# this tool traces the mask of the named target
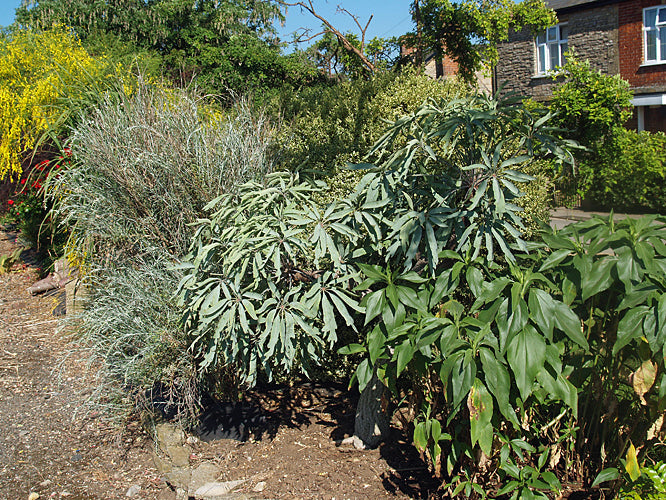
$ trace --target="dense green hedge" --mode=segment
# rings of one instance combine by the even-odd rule
[[[585,199],[595,207],[620,211],[645,211],[663,213],[666,209],[666,134],[660,133],[638,132],[617,127],[609,139],[597,151],[597,155],[581,162],[580,170],[579,187],[586,191]]]

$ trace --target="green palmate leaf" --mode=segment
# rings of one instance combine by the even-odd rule
[[[508,277],[501,277],[489,282],[484,282],[481,291],[478,296],[475,306],[485,304],[494,301],[502,292],[511,281]],[[477,307],[473,307],[474,310]]]
[[[547,338],[552,339],[553,328],[556,327],[561,330],[572,340],[585,349],[589,348],[587,340],[583,334],[580,320],[569,306],[552,298],[549,294],[539,289],[534,288],[530,290],[529,301],[529,308],[532,318],[542,331],[546,334]]]
[[[571,255],[571,251],[567,249],[561,249],[553,252],[546,258],[539,269],[539,272],[543,272],[547,270],[555,267],[563,261],[570,255]]]
[[[374,364],[379,357],[385,352],[386,338],[382,330],[382,326],[378,325],[372,329],[367,338],[369,358],[371,363]]]
[[[615,258],[604,257],[593,263],[591,267],[581,272],[582,298],[584,300],[605,290],[612,286],[614,279],[612,272],[616,264]]]
[[[342,355],[350,355],[359,353],[364,352],[366,352],[366,348],[363,345],[359,344],[349,344],[349,345],[341,347],[342,348],[338,349],[338,353]]]
[[[620,321],[618,325],[616,342],[613,347],[613,355],[615,355],[625,346],[633,340],[640,338],[643,334],[643,319],[650,313],[651,309],[646,306],[640,306],[628,311]]]
[[[632,250],[628,248],[622,248],[615,251],[618,255],[617,272],[620,279],[625,285],[627,289],[632,288],[634,284],[640,283],[643,274],[640,262],[636,259]]]
[[[484,282],[483,275],[481,271],[474,267],[468,267],[466,274],[466,278],[468,285],[475,296],[478,297],[481,295],[483,288]]]
[[[376,317],[381,314],[383,314],[386,307],[386,296],[384,290],[379,290],[366,295],[360,304],[366,308],[365,325],[366,325]]]
[[[496,322],[498,327],[499,335],[500,352],[504,353],[508,344],[517,332],[523,329],[528,324],[529,316],[527,303],[521,298],[517,298],[513,306],[511,307],[512,311],[509,314],[509,305],[514,300],[505,299],[499,307],[496,317]]]
[[[473,447],[478,442],[480,449],[487,455],[491,455],[492,450],[493,434],[492,420],[493,412],[493,401],[491,395],[483,384],[479,379],[475,379],[472,387],[470,390],[467,403],[470,414],[470,425],[471,443]]]
[[[546,344],[544,339],[532,326],[528,325],[515,336],[510,342],[507,349],[507,360],[512,371],[522,399],[526,400],[532,392],[532,386],[538,373],[544,367],[546,348]]]
[[[577,416],[578,404],[578,393],[576,388],[561,374],[554,378],[549,374],[547,370],[543,369],[538,372],[537,379],[539,383],[548,393],[566,404],[572,411],[575,418]]]
[[[620,475],[618,470],[615,468],[606,468],[599,472],[592,484],[591,487],[597,486],[605,482],[612,481],[618,479]]]
[[[510,403],[510,395],[511,383],[509,373],[505,366],[498,360],[490,349],[485,348],[481,348],[479,352],[486,384],[489,390],[495,398],[497,402],[497,406],[503,416],[513,423],[515,428],[519,428],[519,423],[514,410]]]
[[[365,388],[372,378],[373,372],[373,368],[369,363],[368,359],[364,359],[358,366],[355,372],[356,377],[359,385],[359,389],[361,392]]]
[[[406,367],[408,363],[412,360],[415,350],[409,339],[405,339],[403,343],[395,347],[393,358],[397,360],[396,367],[396,377],[398,377]]]

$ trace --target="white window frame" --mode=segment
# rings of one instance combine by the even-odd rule
[[[560,23],[548,28],[537,36],[535,40],[536,50],[536,75],[545,75],[564,65],[566,61],[564,54],[568,49],[568,23]],[[553,66],[553,57],[557,58],[557,63]],[[565,29],[565,37],[562,36],[563,28]]]
[[[666,63],[666,5],[659,5],[643,9],[643,37],[644,55],[643,60],[645,64],[657,64]],[[654,58],[649,58],[649,51],[650,47],[648,43],[648,36],[654,33]],[[655,25],[648,27],[647,22],[648,14],[652,11],[656,12],[655,19]]]

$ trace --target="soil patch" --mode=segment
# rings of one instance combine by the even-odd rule
[[[99,499],[134,498],[172,500],[176,497],[155,465],[153,441],[136,420],[121,427],[113,425],[97,414],[85,414],[80,410],[90,386],[86,379],[86,366],[81,354],[71,353],[67,341],[56,333],[57,319],[51,314],[56,301],[54,296],[32,296],[25,290],[39,278],[37,267],[21,264],[0,277],[0,499],[27,499],[31,492],[38,493],[40,498]],[[230,439],[188,439],[190,466],[194,469],[201,463],[214,463],[219,471],[217,481],[244,481],[234,492],[247,498],[359,499],[364,498],[433,498],[438,486],[405,433],[394,426],[391,439],[377,450],[361,451],[335,444],[353,431],[354,406],[345,390],[305,386],[297,389],[286,389],[249,396],[253,408],[260,408],[262,416],[260,429],[249,429],[245,441]],[[0,256],[15,249],[15,233],[0,232]]]

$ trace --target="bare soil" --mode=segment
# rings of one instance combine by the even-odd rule
[[[32,296],[25,290],[38,279],[39,270],[33,266],[18,263],[9,273],[0,275],[0,499],[27,499],[31,493],[38,493],[40,498],[105,499],[127,498],[128,490],[133,487],[134,498],[172,500],[176,497],[154,465],[154,443],[138,421],[132,420],[120,426],[112,424],[99,414],[87,414],[80,410],[89,390],[84,360],[77,354],[65,355],[72,350],[66,340],[56,333],[57,319],[53,316],[54,296]],[[225,439],[208,442],[190,439],[192,467],[203,461],[211,461],[219,466],[219,481],[246,480],[236,492],[247,493],[247,498],[362,499],[437,497],[438,485],[405,433],[396,426],[389,441],[376,450],[360,451],[335,444],[353,430],[353,402],[346,391],[319,391],[307,386],[303,388],[276,390],[272,393],[249,395],[268,417],[266,428],[243,442]],[[15,249],[15,233],[0,232],[0,256]]]

